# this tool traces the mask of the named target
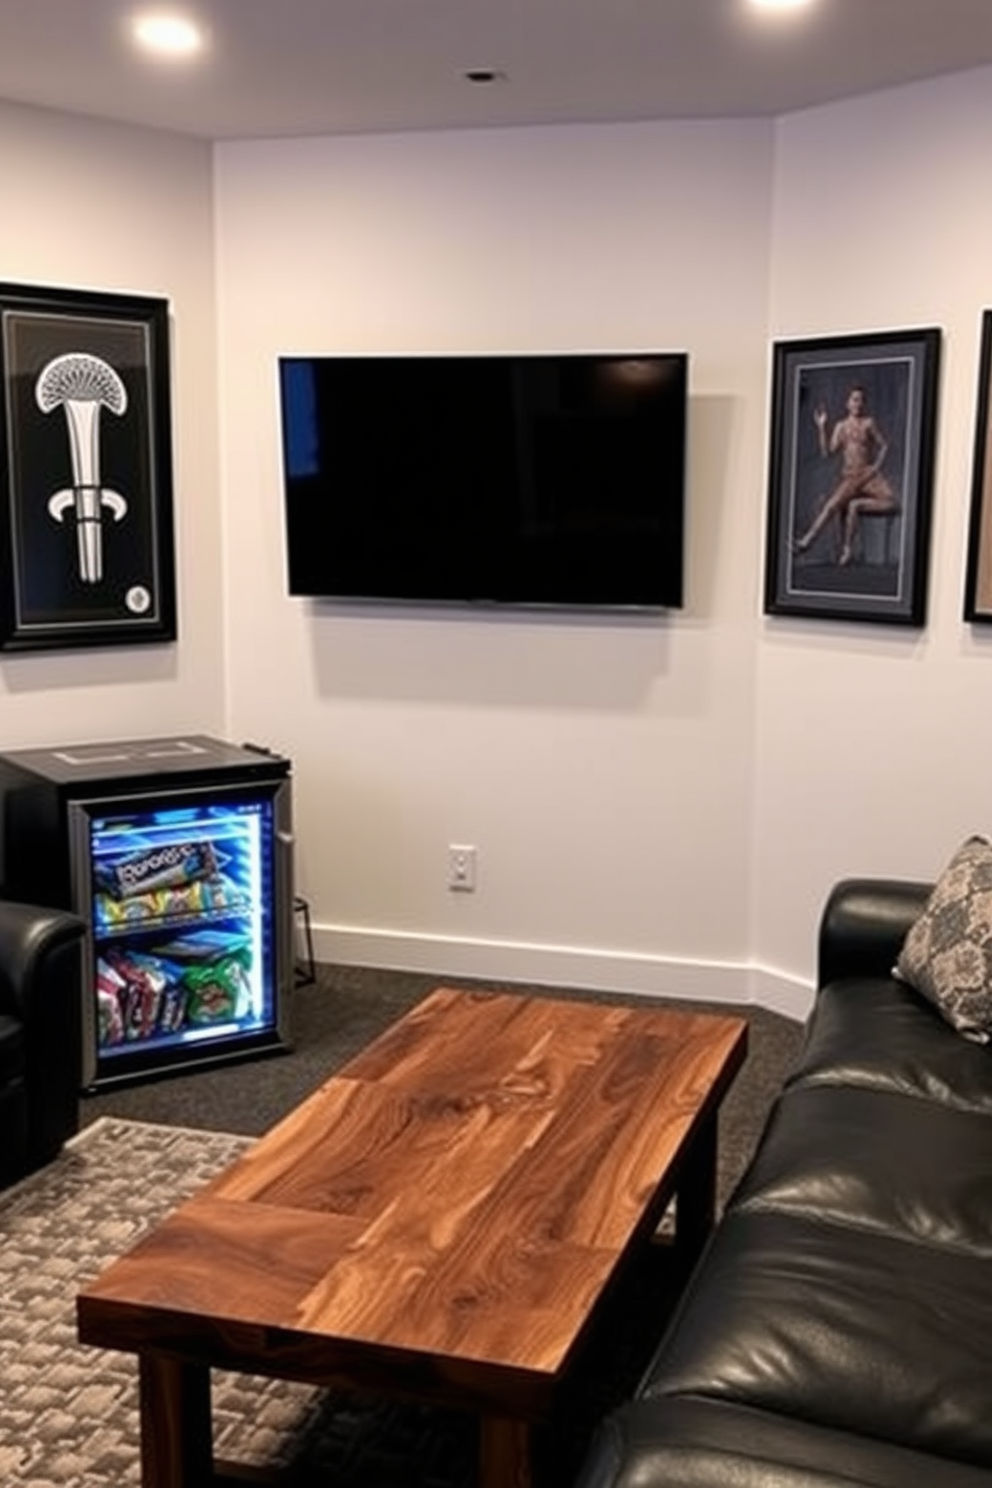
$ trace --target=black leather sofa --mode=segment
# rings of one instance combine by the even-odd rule
[[[774,1107],[752,1162],[727,1205],[635,1396],[600,1427],[578,1478],[584,1488],[992,1488],[992,1047],[964,1039],[922,996],[890,975],[904,936],[926,901],[930,884],[846,879],[831,892],[820,923],[818,989],[801,1056]]]
[[[78,1130],[81,1063],[84,921],[71,913],[0,899],[0,1188],[54,1159],[67,1138]]]

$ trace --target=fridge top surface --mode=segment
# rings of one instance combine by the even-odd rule
[[[60,785],[143,780],[161,781],[179,776],[208,776],[226,772],[246,773],[260,778],[288,774],[290,760],[261,746],[237,745],[205,735],[186,735],[171,737],[97,742],[4,752],[0,757],[21,771]]]

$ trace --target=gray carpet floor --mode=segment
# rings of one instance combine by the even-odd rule
[[[525,995],[589,998],[604,1001],[643,1003],[641,999],[555,987],[540,987],[324,964],[318,965],[316,982],[295,988],[291,1007],[292,1051],[108,1089],[82,1098],[81,1122],[85,1125],[105,1115],[178,1126],[258,1136],[438,984],[511,990]],[[761,1008],[734,1009],[724,1005],[668,1002],[671,1006],[709,1007],[715,1012],[744,1014],[749,1022],[748,1057],[721,1110],[719,1128],[718,1202],[722,1204],[745,1168],[757,1142],[772,1103],[802,1044],[801,1024]]]

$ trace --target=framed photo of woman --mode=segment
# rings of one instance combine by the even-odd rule
[[[977,622],[992,622],[992,405],[992,310],[986,309],[982,313],[977,402],[976,411],[964,611],[964,619]]]
[[[765,585],[765,613],[919,626],[925,621],[937,390],[941,332],[928,328],[776,342],[773,347],[771,435]]]

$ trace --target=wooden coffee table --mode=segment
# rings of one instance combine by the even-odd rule
[[[529,1488],[531,1426],[547,1417],[604,1291],[640,1245],[650,1241],[672,1196],[677,1195],[677,1245],[692,1252],[714,1220],[716,1111],[746,1053],[746,1023],[731,1016],[439,988],[433,992],[81,1292],[77,1300],[78,1337],[85,1343],[139,1354],[143,1488],[199,1488],[235,1470],[212,1459],[210,1368],[415,1397],[467,1409],[480,1417],[480,1488]]]

